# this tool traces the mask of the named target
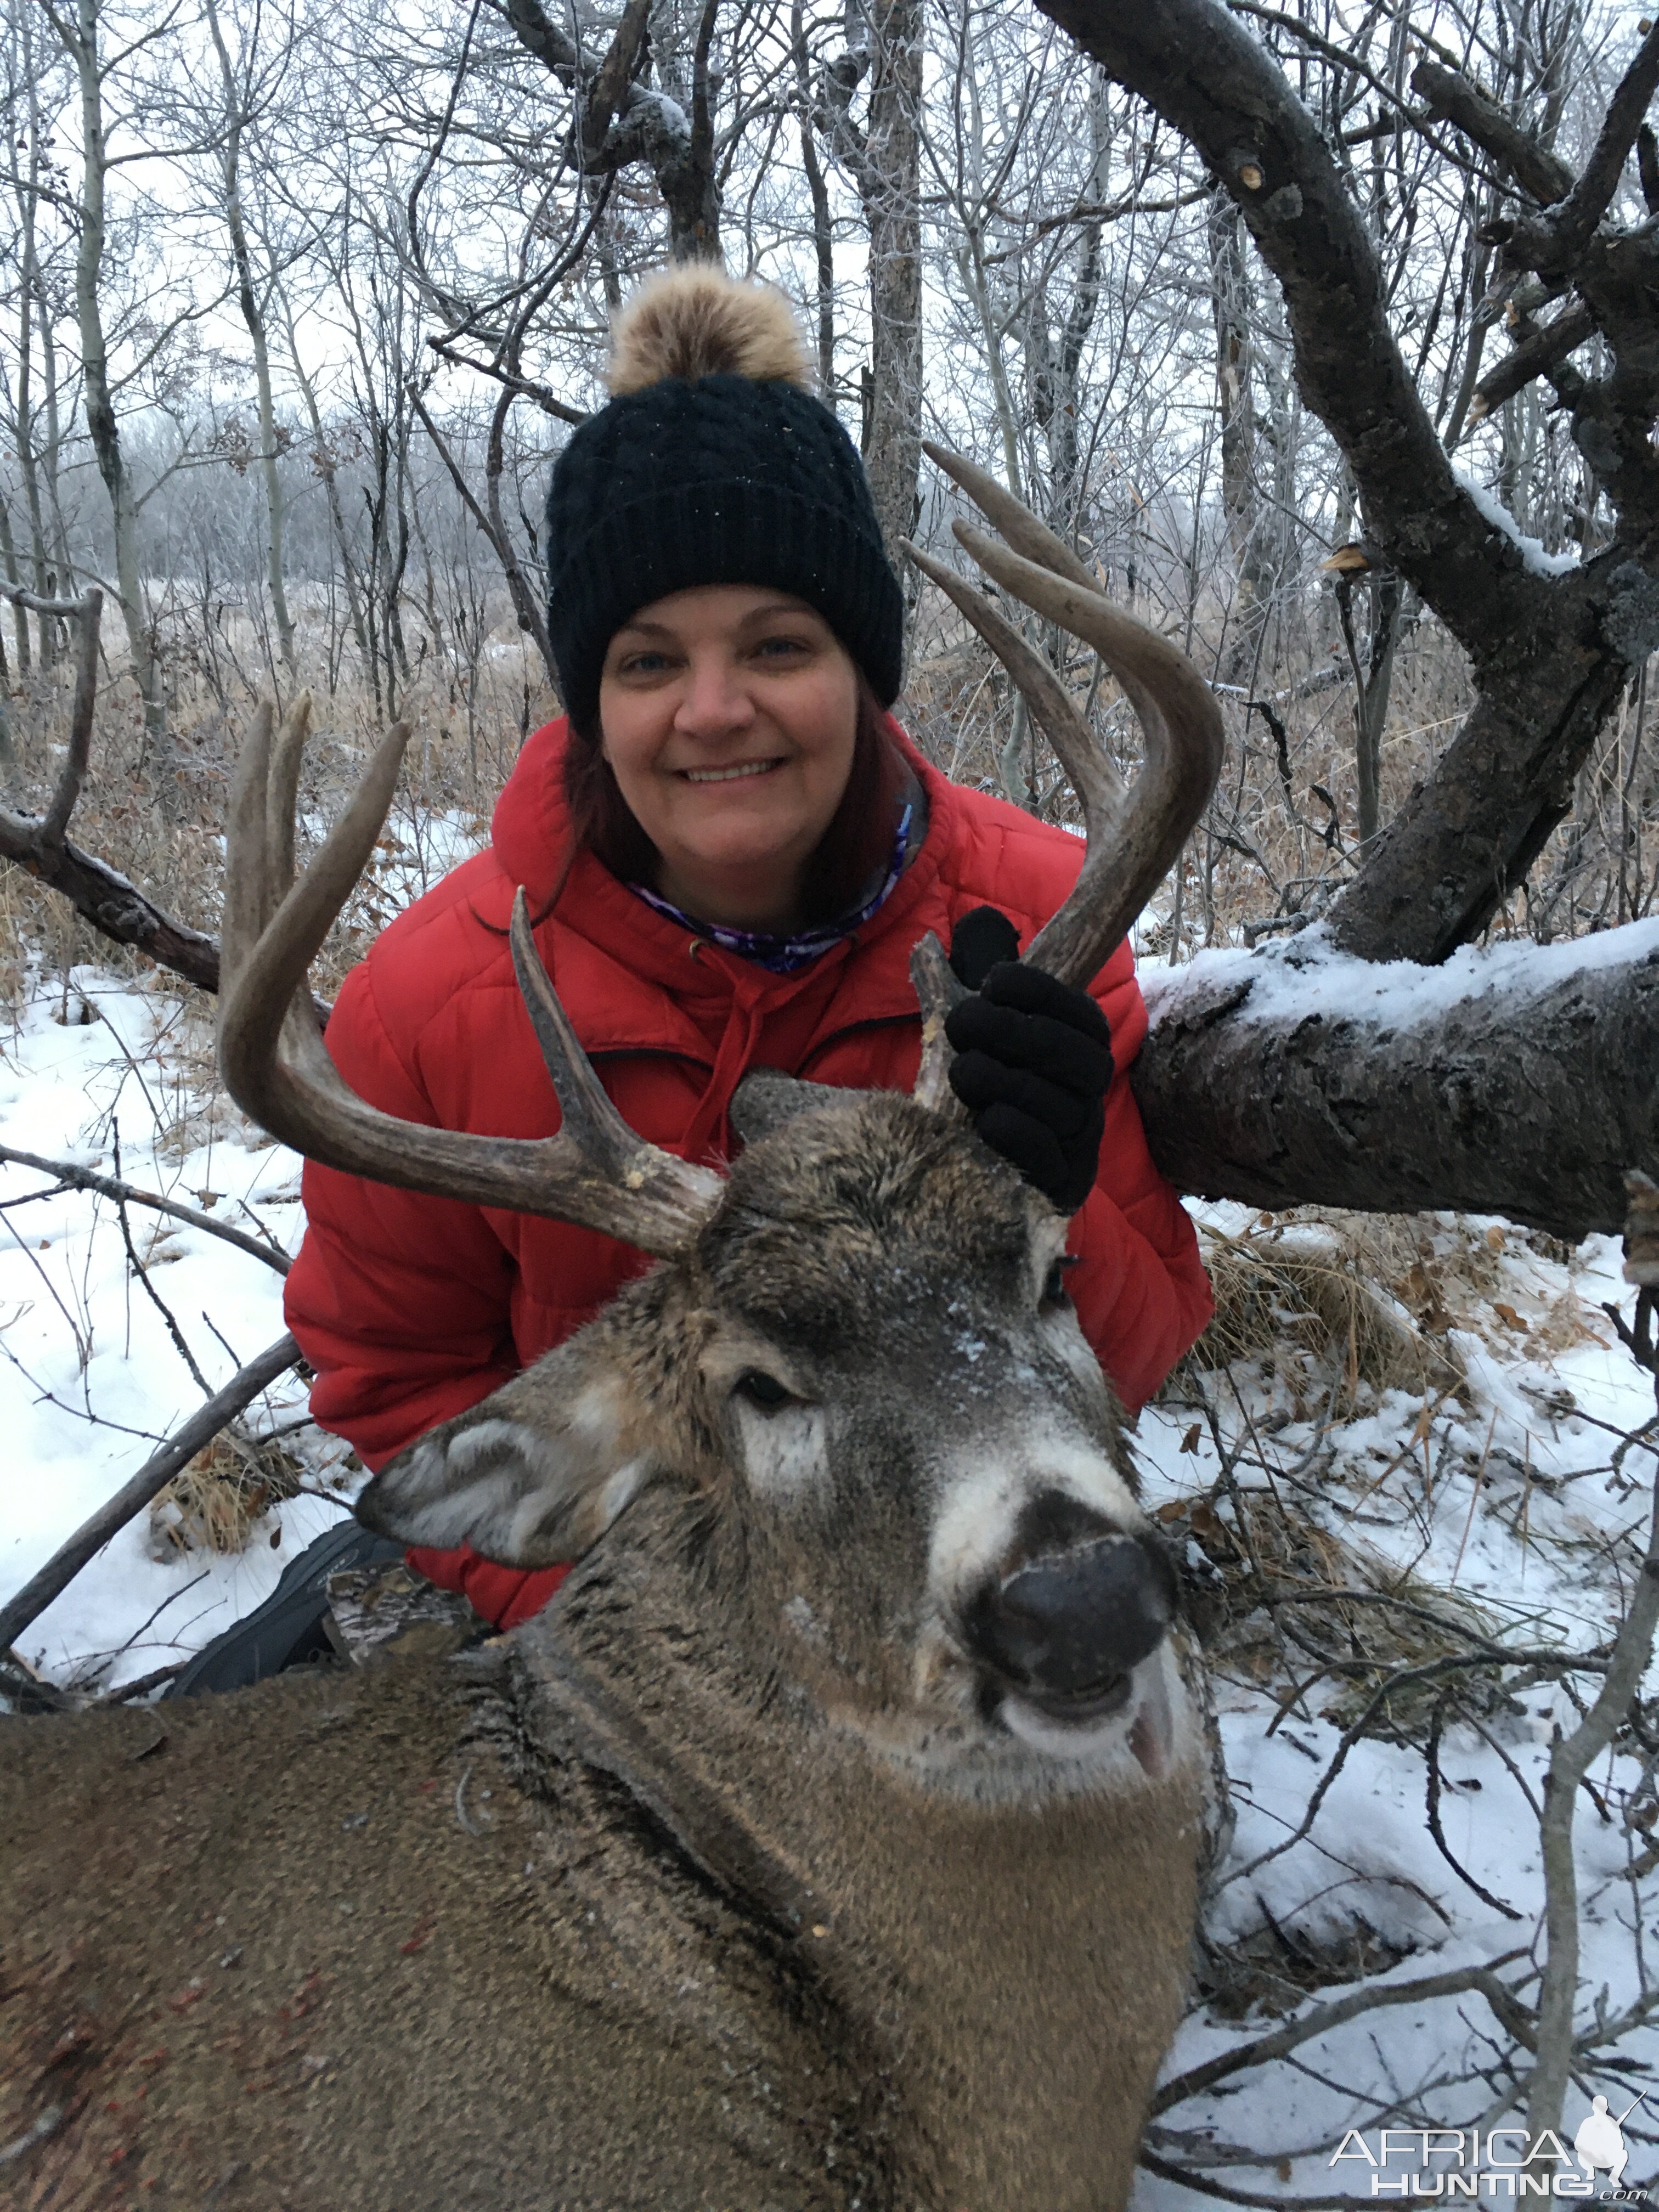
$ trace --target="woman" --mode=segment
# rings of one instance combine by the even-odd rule
[[[777,296],[701,269],[649,283],[617,321],[609,404],[577,429],[555,467],[547,513],[550,635],[568,714],[529,739],[495,812],[491,844],[389,927],[344,984],[327,1033],[331,1054],[361,1096],[412,1121],[525,1137],[547,1133],[556,1110],[514,979],[506,931],[515,887],[526,888],[539,949],[579,1035],[629,1125],[684,1158],[726,1158],[732,1096],[748,1069],[766,1065],[841,1086],[909,1088],[921,1049],[908,954],[931,928],[977,994],[951,1017],[955,1082],[982,1135],[1074,1218],[1069,1283],[1084,1329],[1127,1405],[1139,1406],[1207,1321],[1212,1306],[1191,1224],[1152,1165],[1125,1074],[1146,1026],[1126,945],[1085,994],[1007,963],[1071,889],[1081,854],[1076,841],[998,801],[955,787],[924,762],[886,711],[900,686],[902,609],[860,459],[833,415],[813,397],[795,325]],[[316,1372],[313,1411],[376,1468],[431,1426],[474,1403],[591,1317],[646,1258],[591,1231],[389,1189],[313,1164],[305,1170],[306,1241],[287,1283],[287,1318]],[[544,1604],[564,1572],[509,1571],[463,1551],[410,1557],[501,1627]]]

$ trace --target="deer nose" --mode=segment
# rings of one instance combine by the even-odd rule
[[[1163,1551],[1151,1541],[1100,1525],[1060,1550],[1043,1553],[978,1592],[963,1612],[965,1639],[971,1656],[1001,1682],[1058,1714],[1104,1713],[1127,1698],[1129,1673],[1159,1644],[1176,1615],[1176,1593],[1173,1571]]]

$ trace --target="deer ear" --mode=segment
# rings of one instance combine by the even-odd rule
[[[356,1502],[357,1519],[376,1532],[406,1544],[449,1550],[465,1541],[483,1556],[506,1565],[533,1569],[577,1558],[592,1544],[647,1480],[654,1467],[649,1453],[632,1448],[617,1377],[599,1371],[571,1345],[549,1356],[467,1412],[431,1431],[375,1475]]]

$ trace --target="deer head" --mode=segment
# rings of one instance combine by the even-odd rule
[[[307,968],[380,834],[407,732],[390,732],[352,802],[303,878],[293,883],[293,802],[307,710],[302,701],[276,738],[264,709],[240,763],[230,842],[220,1062],[232,1096],[272,1134],[313,1158],[371,1179],[574,1222],[635,1243],[662,1261],[586,1329],[470,1412],[430,1432],[368,1484],[356,1509],[368,1525],[411,1544],[471,1544],[488,1557],[528,1567],[580,1555],[645,1491],[675,1493],[705,1576],[822,1702],[889,1754],[981,1791],[1089,1785],[1103,1768],[1131,1778],[1161,1775],[1182,1747],[1182,1692],[1164,1641],[1175,1609],[1173,1578],[1140,1509],[1120,1412],[1064,1292],[1065,1219],[972,1136],[945,1081],[949,969],[931,938],[915,958],[926,1046],[914,1096],[813,1091],[784,1083],[752,1097],[746,1147],[725,1179],[643,1142],[623,1125],[576,1042],[536,949],[522,890],[510,933],[520,987],[561,1103],[562,1127],[544,1140],[498,1139],[407,1125],[356,1099],[332,1069],[304,985]],[[962,530],[969,550],[1014,595],[1096,646],[1137,705],[1148,764],[1128,790],[1103,762],[1055,676],[975,594],[917,555],[989,639],[1054,743],[1084,801],[1090,842],[1077,889],[1027,956],[1073,981],[1089,979],[1163,873],[1206,799],[1219,761],[1219,719],[1197,674],[1164,640],[1108,607],[1060,543],[969,465],[936,454],[999,523],[1018,552]]]

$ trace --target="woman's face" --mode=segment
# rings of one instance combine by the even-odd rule
[[[660,856],[657,890],[701,919],[738,927],[786,929],[796,916],[803,870],[839,806],[852,766],[859,708],[856,666],[822,617],[799,600],[762,586],[717,585],[681,590],[639,610],[611,641],[600,680],[601,744],[625,801]]]

